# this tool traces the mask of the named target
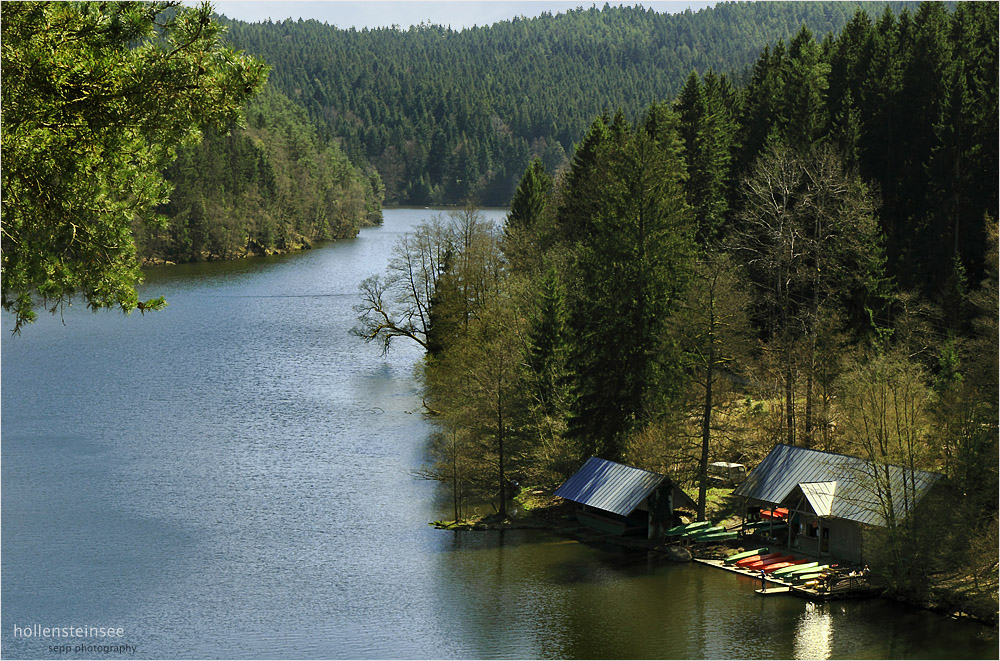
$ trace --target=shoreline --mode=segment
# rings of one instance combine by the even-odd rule
[[[686,547],[676,543],[658,542],[637,537],[622,537],[599,531],[576,521],[573,504],[567,501],[557,503],[554,497],[549,496],[544,503],[533,507],[518,508],[518,514],[505,520],[494,514],[455,523],[451,521],[437,521],[429,523],[442,530],[464,531],[517,530],[539,530],[585,543],[614,545],[627,550],[654,552],[662,555],[665,560],[683,562],[700,560],[718,561],[753,546],[754,542],[748,542],[744,540]],[[960,594],[938,588],[939,601],[926,601],[910,600],[880,591],[867,598],[880,598],[900,604],[925,610],[956,620],[964,620],[976,622],[994,631],[1000,631],[1000,622],[995,618],[991,620],[967,610],[961,603]],[[685,549],[689,556],[684,560],[684,554],[673,549]],[[711,561],[699,564],[712,565]]]

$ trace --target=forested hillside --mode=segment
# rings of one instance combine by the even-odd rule
[[[270,86],[247,104],[247,129],[232,129],[227,135],[208,127],[201,143],[180,149],[177,160],[166,170],[166,179],[175,187],[168,203],[159,210],[171,221],[163,228],[138,225],[134,229],[141,256],[147,261],[195,261],[267,254],[306,247],[317,241],[355,236],[364,223],[381,223],[382,186],[376,171],[366,174],[351,163],[335,141],[319,137],[304,111]]]
[[[231,22],[227,38],[234,46],[260,56],[272,66],[270,82],[306,110],[325,135],[338,137],[354,162],[375,165],[384,181],[388,203],[458,203],[471,195],[486,205],[507,205],[528,160],[539,157],[551,172],[565,162],[595,116],[607,108],[623,108],[628,117],[637,117],[649,103],[676,95],[691,71],[740,72],[753,62],[764,47],[794,34],[805,23],[820,37],[843,27],[859,4],[852,2],[723,2],[695,13],[667,14],[629,7],[590,8],[456,31],[430,24],[407,29],[344,30],[314,21],[292,21],[256,23]],[[876,16],[887,3],[861,3]]]
[[[553,174],[538,160],[524,171],[503,229],[490,225],[472,207],[428,224],[403,245],[384,276],[363,283],[356,334],[387,349],[396,339],[411,338],[426,347],[426,405],[440,426],[429,474],[448,483],[459,519],[472,503],[493,502],[503,517],[512,482],[555,487],[592,454],[671,475],[698,494],[700,518],[707,511],[708,461],[734,461],[754,466],[779,442],[863,457],[874,468],[863,478],[889,524],[866,535],[865,557],[888,592],[922,603],[944,604],[995,622],[997,607],[998,380],[997,187],[998,158],[997,3],[924,3],[912,12],[855,15],[838,35],[818,40],[808,26],[761,52],[743,84],[711,71],[690,74],[678,95],[650,105],[636,121],[621,112],[596,116],[564,171]],[[914,484],[888,482],[888,465],[942,473],[941,495],[915,515]]]

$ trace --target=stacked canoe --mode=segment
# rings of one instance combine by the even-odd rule
[[[669,529],[664,533],[668,536],[677,536],[675,535],[684,536],[685,534],[692,533],[697,529],[712,525],[710,521],[699,521],[692,523],[679,525]]]
[[[760,515],[762,519],[777,520],[784,520],[788,515],[788,509],[779,507],[771,510],[765,509],[760,510]]]
[[[672,536],[678,536],[683,539],[689,539],[696,542],[711,541],[719,541],[737,538],[737,533],[734,531],[727,531],[724,526],[715,526],[709,521],[700,521],[698,522],[676,526],[666,531],[665,535]]]
[[[733,564],[740,560],[754,556],[768,553],[769,548],[765,547],[744,551],[727,557],[724,561],[724,564]]]
[[[817,567],[818,563],[814,562],[810,563],[807,559],[797,558],[792,555],[786,555],[783,551],[767,553],[768,549],[764,548],[752,555],[740,554],[745,556],[734,561],[735,566],[754,572],[764,571],[769,574],[773,574],[784,577],[798,570],[801,564],[813,568]],[[727,559],[727,564],[731,561]]]
[[[738,567],[756,573],[762,570],[777,580],[804,587],[813,588],[822,583],[837,566],[787,555],[782,552],[770,552],[767,547],[756,548],[731,555],[724,560],[724,564]]]

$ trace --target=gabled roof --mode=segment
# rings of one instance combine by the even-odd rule
[[[595,457],[591,457],[578,471],[556,490],[555,495],[569,500],[624,516],[628,516],[665,480],[666,476]],[[678,488],[673,486],[675,505],[679,505],[678,498],[686,505],[693,505],[693,501]]]
[[[914,494],[918,501],[941,476],[940,474],[906,469],[896,466],[879,466],[858,458],[799,447],[779,444],[769,454],[734,491],[733,495],[740,496],[771,504],[784,503],[796,490],[800,491],[818,515],[851,520],[859,523],[884,526],[888,494],[893,498],[893,510],[897,516],[903,516],[915,505],[904,498],[905,493]],[[888,484],[890,488],[875,488],[873,477],[877,468],[881,477],[879,484]]]
[[[832,515],[833,507],[837,484],[836,480],[828,482],[820,482],[800,483],[798,486],[805,497],[816,514],[827,517]]]

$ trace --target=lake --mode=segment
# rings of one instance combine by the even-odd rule
[[[144,296],[166,295],[167,309],[129,317],[72,306],[10,337],[11,316],[4,314],[0,377],[2,406],[2,654],[13,658],[997,658],[997,636],[988,628],[879,600],[815,604],[790,596],[759,598],[751,580],[702,566],[672,564],[642,553],[594,547],[535,531],[455,532],[432,529],[427,523],[448,514],[447,494],[412,473],[423,464],[430,423],[422,418],[414,367],[421,357],[418,347],[400,342],[387,359],[351,335],[359,281],[384,269],[396,239],[435,212],[431,210],[387,209],[384,227],[363,229],[359,237],[293,255],[149,269]],[[27,636],[34,628],[104,627],[123,630],[122,637]],[[116,644],[134,646],[132,653],[108,651]],[[74,653],[74,645],[99,646]]]

